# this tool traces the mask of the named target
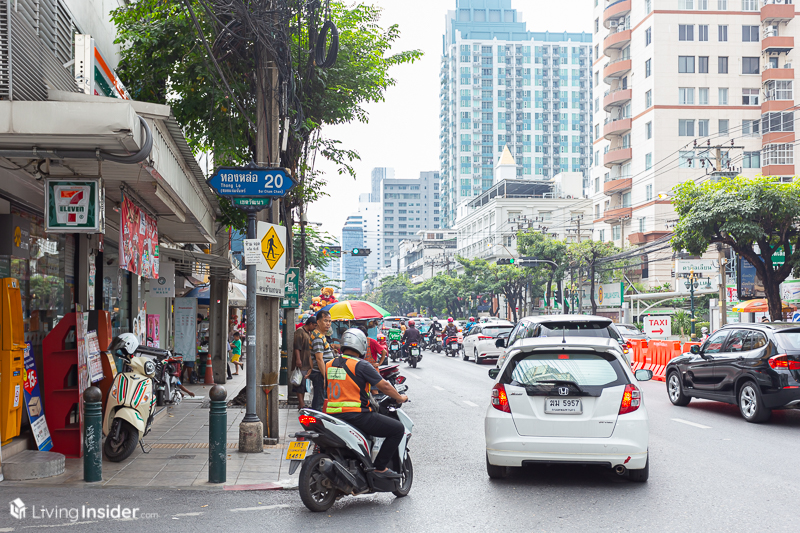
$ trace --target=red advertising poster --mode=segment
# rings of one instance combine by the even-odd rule
[[[158,234],[156,221],[136,206],[126,197],[123,201],[121,208],[120,241],[119,249],[120,261],[120,267],[145,278],[158,279]]]

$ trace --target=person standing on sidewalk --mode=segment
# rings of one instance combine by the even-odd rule
[[[295,368],[300,369],[303,374],[303,379],[300,385],[293,388],[297,394],[299,410],[305,408],[304,398],[306,391],[306,382],[311,372],[311,339],[310,334],[316,327],[316,318],[312,315],[304,322],[300,328],[295,331],[294,342],[294,346]]]
[[[313,357],[311,360],[311,372],[309,377],[311,381],[314,391],[311,408],[318,411],[323,409],[325,397],[325,389],[326,385],[324,371],[327,362],[333,360],[334,356],[331,346],[326,337],[331,327],[332,322],[330,312],[321,310],[316,313],[316,329],[311,332],[311,350]]]
[[[243,364],[239,361],[241,354],[242,343],[240,339],[240,335],[238,331],[233,332],[233,341],[230,345],[232,350],[231,360],[235,366],[236,370],[232,375],[234,376],[239,375],[239,368],[242,367],[243,369]]]

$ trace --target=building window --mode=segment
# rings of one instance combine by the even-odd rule
[[[698,88],[698,105],[709,105],[709,88]]]
[[[603,229],[599,230],[599,241],[601,242],[605,242],[605,230],[601,230]]]
[[[595,219],[599,219],[600,217],[600,206],[598,203],[595,207],[594,212],[595,210]]]
[[[599,30],[599,18],[596,18],[594,22],[594,31],[596,34]]]
[[[651,139],[652,137],[652,121],[645,123],[645,135],[646,139]]]
[[[645,170],[648,170],[652,168],[652,153],[649,153],[645,154]]]
[[[653,185],[651,184],[647,184],[645,188],[646,197],[646,201],[652,201],[653,199]]]
[[[645,109],[649,109],[652,105],[652,90],[648,90],[645,94]]]
[[[694,105],[694,88],[679,88],[679,105]]]
[[[693,35],[694,25],[687,25],[679,24],[679,41],[694,41]]]
[[[651,74],[651,59],[647,59],[645,63],[645,77],[649,77]]]
[[[685,136],[694,137],[694,119],[679,119],[679,136]]]
[[[742,57],[742,74],[760,74],[759,63],[759,57]]]
[[[790,111],[788,112],[771,112],[762,114],[761,125],[761,135],[772,132],[790,132],[794,131],[794,113]]]
[[[728,88],[719,88],[718,92],[719,98],[719,105],[728,105]]]
[[[717,9],[721,11],[724,11],[728,9],[728,0],[717,0]]]
[[[687,10],[691,10],[694,9],[693,0],[679,0],[679,9]]]
[[[698,25],[698,40],[701,41],[707,41],[709,40],[708,36],[709,26],[707,25]]]
[[[601,192],[600,191],[600,178],[595,178],[594,188],[594,192],[597,193]]]
[[[645,46],[647,46],[651,44],[652,40],[652,28],[650,27],[645,30]]]
[[[612,226],[612,238],[613,240],[617,240],[621,239],[621,226],[619,225],[614,225],[616,226]]]
[[[746,119],[742,121],[742,135],[759,135],[760,120],[754,120]]]
[[[641,217],[638,219],[639,225],[638,223],[639,228],[639,232],[644,233],[645,231],[645,225],[646,217]]]
[[[794,145],[790,143],[783,143],[781,144],[769,144],[763,147],[762,152],[762,166],[777,165],[793,165]]]
[[[709,57],[707,56],[699,56],[698,59],[698,72],[701,73],[708,73],[709,71]]]
[[[728,72],[728,57],[724,57],[720,56],[722,57],[718,57],[718,73],[721,74],[727,74]]]
[[[751,105],[755,106],[759,105],[759,89],[751,89],[743,88],[742,91],[742,105]]]
[[[695,73],[695,56],[679,56],[679,73]]]
[[[793,84],[792,80],[770,80],[765,85],[765,95],[766,100],[793,100]]]
[[[758,11],[759,9],[758,4],[758,0],[742,0],[742,10],[745,11]]]
[[[718,125],[719,134],[724,135],[728,134],[729,126],[729,120],[727,119],[720,119]]]
[[[727,42],[728,40],[728,26],[726,25],[719,25],[718,28],[718,41],[721,42]]]
[[[695,155],[693,151],[679,151],[679,168],[694,168],[694,155]]]
[[[759,32],[760,26],[756,25],[742,25],[742,42],[759,42]]]
[[[760,168],[760,151],[745,151],[743,158],[743,168]]]
[[[709,136],[709,119],[698,119],[698,135],[701,137],[705,137]]]

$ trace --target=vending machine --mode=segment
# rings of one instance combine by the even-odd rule
[[[19,436],[24,400],[23,390],[24,368],[24,353],[25,347],[23,318],[20,287],[17,278],[1,278],[0,283],[0,433],[4,445],[14,437]]]

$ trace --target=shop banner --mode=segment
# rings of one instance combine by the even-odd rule
[[[160,347],[160,315],[154,314],[147,314],[147,346],[158,348]]]
[[[46,210],[45,229],[46,233],[104,233],[104,207],[102,203],[103,194],[99,180],[93,180],[69,181],[53,179],[45,179],[45,206]]]
[[[93,330],[88,332],[86,339],[89,353],[89,366],[90,380],[92,383],[96,383],[104,378],[101,359],[101,351],[99,345],[99,341],[97,336],[97,332]]]
[[[119,255],[121,259],[120,267],[145,278],[158,279],[159,275],[159,266],[158,235],[156,221],[136,206],[127,197],[123,200],[121,211]]]
[[[175,354],[181,355],[184,361],[193,362],[196,360],[196,354],[197,344],[196,340],[197,318],[197,298],[176,298],[174,302],[174,338]]]
[[[24,363],[25,373],[23,386],[24,392],[24,400],[26,405],[31,426],[37,446],[40,451],[49,451],[53,446],[48,427],[45,418],[40,391],[38,374],[36,368],[35,359],[32,350],[31,343],[26,343],[24,355]]]
[[[795,304],[795,305],[800,304],[800,280],[794,279],[788,280],[787,278],[781,285],[781,296],[782,300],[788,303]]]
[[[167,261],[159,264],[158,278],[154,281],[150,282],[150,297],[175,297],[175,263]]]

